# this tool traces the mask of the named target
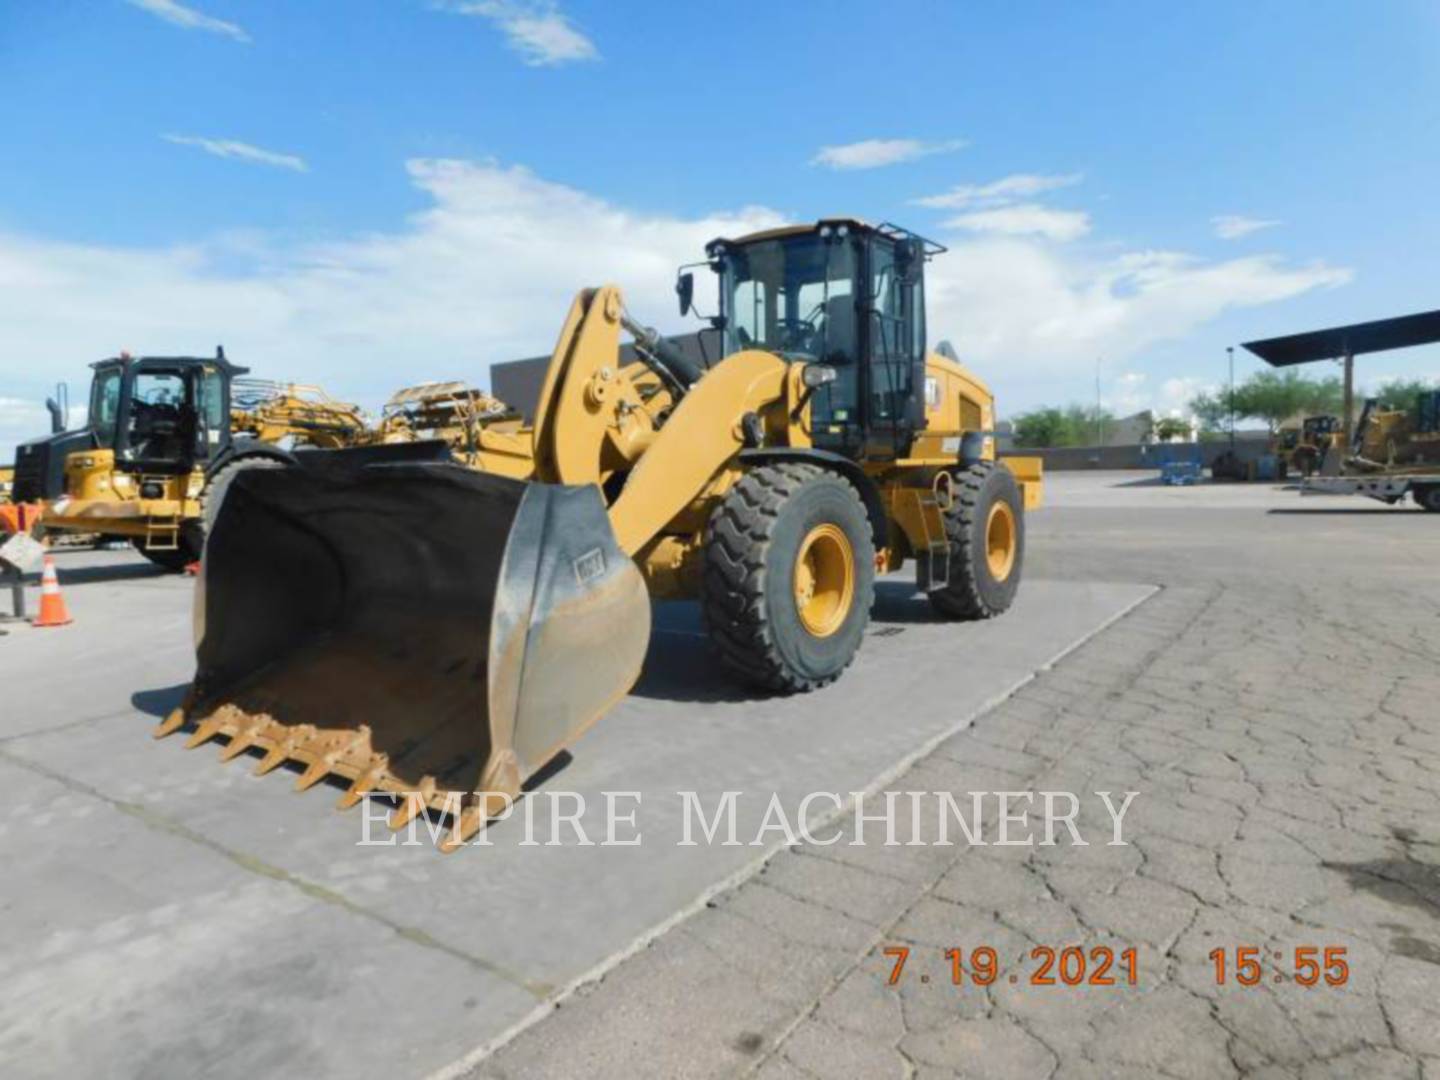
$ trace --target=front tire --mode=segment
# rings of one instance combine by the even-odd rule
[[[1022,574],[1024,551],[1024,526],[1023,503],[1018,483],[1008,468],[984,460],[954,474],[954,500],[942,516],[949,545],[949,582],[944,588],[927,593],[934,610],[946,618],[971,620],[991,618],[1007,610],[1013,602]]]
[[[273,469],[286,467],[286,463],[271,457],[257,455],[234,458],[211,474],[201,495],[201,523],[204,537],[208,537],[218,516],[226,493],[235,476],[246,469]]]
[[[863,638],[873,600],[875,564],[874,540],[868,516],[854,487],[835,473],[810,464],[785,463],[760,466],[743,475],[712,514],[705,541],[702,610],[707,629],[724,668],[744,682],[776,693],[808,692],[834,681],[852,661]]]
[[[1440,512],[1440,483],[1413,488],[1413,497],[1418,505],[1425,510],[1431,512]]]
[[[153,564],[169,572],[179,573],[199,559],[203,548],[203,537],[198,523],[194,521],[187,521],[182,524],[177,540],[178,546],[173,549],[146,549],[144,537],[131,537],[130,541],[135,550]]]

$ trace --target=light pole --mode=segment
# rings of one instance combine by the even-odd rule
[[[1102,358],[1097,357],[1096,366],[1096,411],[1095,415],[1096,431],[1096,447],[1103,445],[1102,419],[1101,390],[1101,377],[1100,373]]]
[[[1234,365],[1234,352],[1233,347],[1227,347],[1229,366],[1229,394],[1227,403],[1229,415],[1229,436],[1230,450],[1233,456],[1235,448],[1235,404],[1234,400],[1235,388]]]

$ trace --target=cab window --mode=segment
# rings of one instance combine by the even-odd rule
[[[100,447],[114,448],[116,440],[122,373],[118,367],[96,373],[92,386],[89,413],[89,425],[96,434]]]
[[[187,400],[185,379],[176,372],[140,372],[134,379],[128,427],[128,444],[136,458],[142,460],[177,460],[192,453],[196,418],[195,409]]]

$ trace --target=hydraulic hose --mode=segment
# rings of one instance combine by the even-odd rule
[[[623,312],[621,318],[622,326],[634,337],[637,353],[645,363],[682,392],[687,390],[703,377],[705,369],[693,361],[676,345],[653,329],[637,323]]]

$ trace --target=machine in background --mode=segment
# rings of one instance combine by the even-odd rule
[[[179,570],[200,557],[206,529],[205,510],[240,469],[277,466],[291,461],[291,446],[340,447],[359,440],[367,428],[356,406],[335,402],[312,388],[243,380],[249,369],[231,364],[219,348],[214,357],[134,357],[127,354],[94,363],[85,426],[67,431],[59,418],[51,435],[17,447],[12,496],[15,502],[40,504],[39,528],[47,534],[92,534],[129,540],[142,555],[166,569]]]

